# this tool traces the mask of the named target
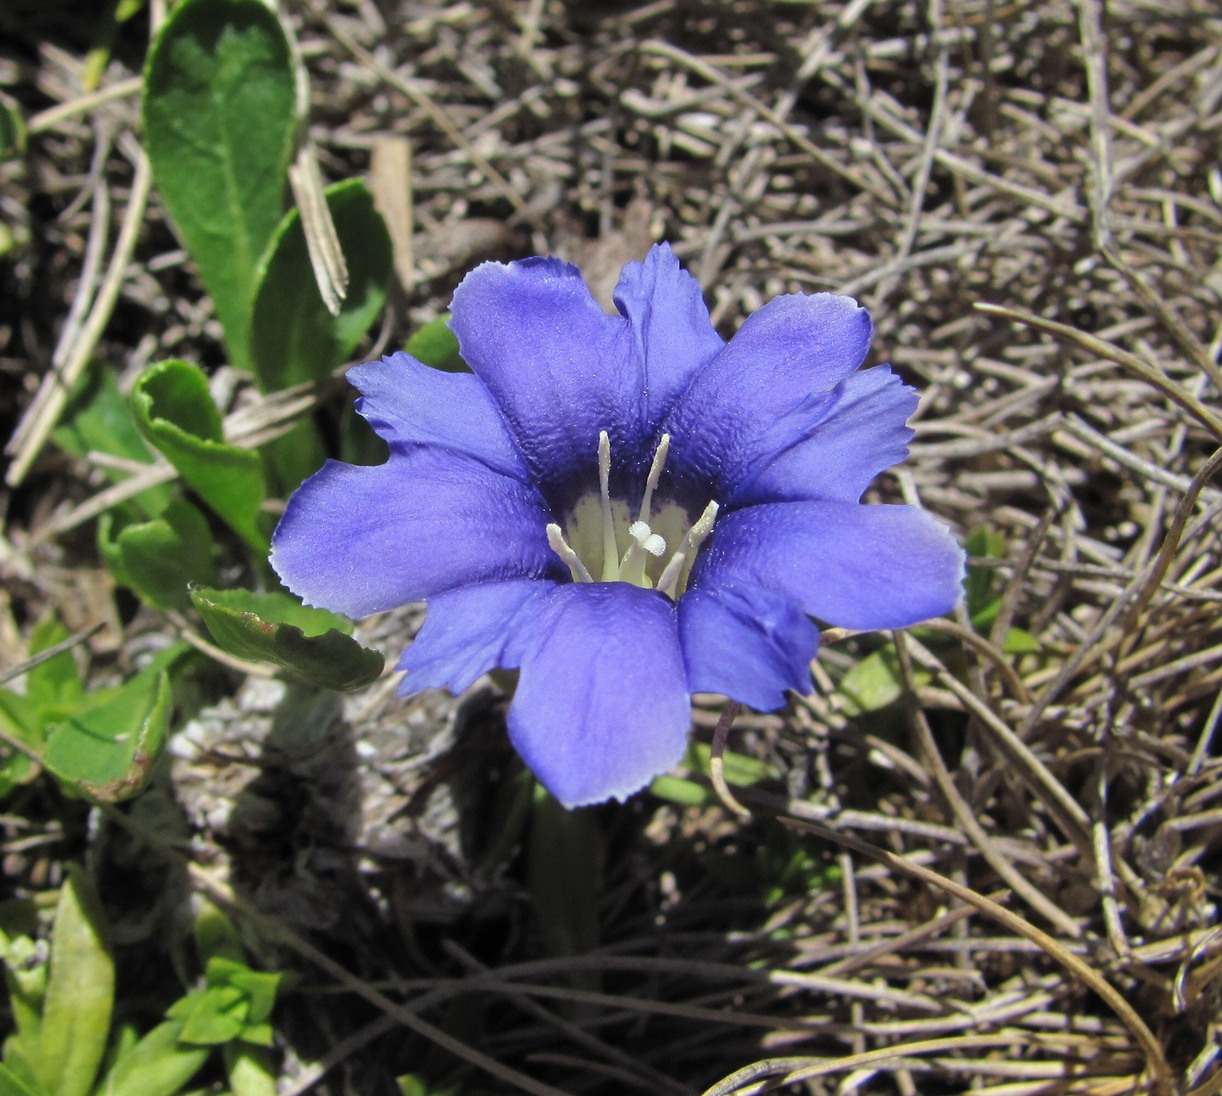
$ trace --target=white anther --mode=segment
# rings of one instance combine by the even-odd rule
[[[598,459],[603,540],[603,558],[602,581],[616,581],[619,577],[619,556],[609,490],[611,455],[609,434],[604,430],[600,432],[598,446]]]
[[[593,582],[592,576],[580,559],[577,554],[566,541],[560,526],[554,523],[546,525],[546,532],[549,545],[559,558],[569,567],[574,582]]]
[[[657,486],[667,458],[670,441],[670,435],[664,432],[661,436],[651,464],[644,489],[638,518],[640,522],[649,523],[651,516],[650,509],[653,494]]]
[[[711,533],[719,508],[717,501],[710,501],[699,518],[692,526],[685,537],[684,544],[689,546],[694,553]]]

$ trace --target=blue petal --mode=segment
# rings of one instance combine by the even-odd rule
[[[657,775],[677,765],[683,754],[690,726],[690,700],[678,636],[675,607],[664,595],[624,583],[560,585],[552,588],[548,598],[517,618],[514,636],[506,650],[507,665],[520,665],[520,681],[507,717],[511,740],[530,769],[562,804],[572,807],[628,797]]]
[[[866,506],[834,501],[777,503],[750,507],[719,518],[712,535],[697,560],[690,588],[732,588],[743,582],[764,587],[796,600],[807,613],[828,624],[864,630],[904,627],[951,610],[961,598],[965,555],[947,528],[924,511],[903,505]]]
[[[678,604],[680,633],[691,692],[721,693],[762,712],[784,707],[786,689],[806,694],[814,690],[809,666],[819,646],[819,631],[794,600],[760,588],[740,585],[733,588],[707,587],[689,590]]]
[[[713,327],[698,281],[680,266],[668,243],[662,243],[652,248],[644,262],[625,265],[614,294],[615,303],[629,323],[644,372],[645,418],[649,428],[656,427],[677,396],[687,388],[698,371],[722,349],[724,343]]]
[[[836,400],[826,417],[806,437],[764,466],[757,475],[735,487],[725,501],[737,506],[766,502],[828,499],[856,503],[875,476],[905,460],[914,431],[905,424],[919,402],[917,393],[884,365],[854,373],[838,386]]]
[[[429,598],[426,622],[402,657],[397,668],[408,672],[399,692],[410,695],[426,688],[444,688],[456,695],[467,688],[484,673],[503,664],[502,654],[516,616],[534,599],[546,597],[551,585],[532,579],[519,579],[460,588]]]
[[[308,603],[357,617],[403,605],[468,583],[567,574],[547,544],[545,528],[551,518],[533,488],[490,470],[477,460],[429,447],[393,452],[387,462],[378,466],[356,466],[330,461],[293,495],[273,537],[271,563],[287,587]]]
[[[609,432],[613,454],[638,451],[644,445],[642,429],[643,379],[628,326],[624,319],[604,313],[591,295],[577,268],[553,259],[529,259],[509,264],[485,263],[467,275],[454,294],[452,326],[464,358],[487,387],[534,476],[545,491],[579,477],[595,481],[599,431]]]
[[[669,470],[674,493],[679,497],[712,483],[714,499],[724,500],[733,486],[749,478],[759,466],[807,436],[812,426],[826,417],[836,398],[834,388],[860,366],[868,349],[871,332],[869,314],[851,298],[826,294],[779,296],[749,317],[724,349],[698,373],[665,420],[662,428],[671,434]]]
[[[449,373],[427,367],[402,351],[350,370],[346,378],[363,393],[355,408],[391,446],[430,444],[472,456],[495,471],[518,478],[526,478],[525,464],[496,406],[482,382],[474,375]]]

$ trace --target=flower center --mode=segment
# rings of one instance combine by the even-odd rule
[[[698,551],[712,530],[719,504],[711,500],[694,523],[685,507],[665,502],[654,512],[654,495],[668,455],[670,436],[663,433],[655,452],[634,521],[626,501],[610,497],[611,450],[608,432],[601,431],[598,446],[599,491],[580,498],[562,527],[554,522],[546,527],[550,547],[569,568],[574,582],[627,582],[642,588],[656,589],[677,601],[685,589]]]

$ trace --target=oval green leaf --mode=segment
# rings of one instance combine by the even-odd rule
[[[154,1029],[117,1059],[102,1081],[99,1091],[107,1096],[175,1096],[203,1065],[210,1052],[210,1048],[190,1045],[180,1041],[182,1026],[178,1020],[168,1020]]]
[[[181,498],[172,502],[160,518],[128,526],[120,531],[109,550],[117,554],[116,574],[123,583],[129,586],[151,605],[166,610],[186,607],[190,585],[211,583],[216,577],[215,551],[207,521],[198,509]]]
[[[108,1041],[114,993],[114,967],[105,920],[96,893],[80,869],[73,864],[59,896],[51,941],[50,973],[43,1011],[36,1073],[45,1090],[58,1096],[88,1096]]]
[[[261,459],[256,452],[224,443],[221,416],[213,400],[204,373],[197,366],[178,360],[168,360],[149,367],[137,381],[132,393],[132,406],[138,424],[149,441],[165,456],[191,488],[258,553],[266,552],[269,542],[261,509],[266,493]]]
[[[43,765],[59,779],[95,799],[114,802],[130,798],[142,791],[150,778],[153,765],[162,752],[168,731],[172,692],[166,672],[143,673],[126,683],[97,706],[83,709],[62,722],[49,727]]]
[[[26,141],[26,129],[18,104],[7,95],[0,94],[0,160],[17,157],[24,152]]]
[[[310,261],[299,212],[293,208],[283,219],[259,278],[252,323],[252,353],[257,379],[266,392],[325,377],[346,361],[383,309],[393,269],[391,238],[367,188],[361,180],[350,180],[327,188],[325,195],[349,273],[348,290],[338,315],[332,315],[323,303]]]
[[[347,632],[351,630],[351,622],[323,610],[306,607],[287,595],[276,593],[258,594],[243,590],[195,589],[190,596],[217,645],[239,658],[273,663],[298,680],[322,688],[345,691],[367,686],[382,673],[384,656],[357,643]]]
[[[164,23],[151,52],[145,73],[144,116],[147,149],[157,187],[216,307],[232,364],[250,369],[249,334],[257,268],[281,218],[288,165],[296,134],[296,71],[290,47],[276,14],[260,0],[183,0]]]

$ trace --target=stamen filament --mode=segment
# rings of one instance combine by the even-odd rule
[[[602,581],[615,581],[619,579],[619,556],[609,490],[611,459],[610,443],[608,432],[604,430],[599,433],[598,455],[603,541],[603,558]]]
[[[667,458],[670,441],[670,435],[664,432],[660,438],[650,468],[643,492],[638,518],[640,522],[649,523],[651,516],[650,510],[653,493],[657,486]]]
[[[576,582],[593,582],[592,576],[577,554],[567,542],[559,525],[555,523],[549,523],[546,527],[546,532],[549,545],[559,558],[569,567],[572,578]]]
[[[657,590],[677,600],[677,589],[684,567],[689,559],[694,559],[695,555],[712,530],[719,507],[716,501],[710,501],[701,515],[688,531],[678,549],[667,564],[657,583]]]

